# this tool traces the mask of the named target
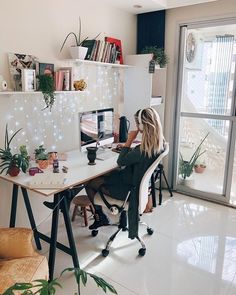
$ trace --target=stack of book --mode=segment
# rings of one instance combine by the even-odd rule
[[[62,68],[56,71],[54,76],[55,86],[55,90],[58,91],[68,91],[73,90],[73,81],[72,72],[72,68],[68,67],[69,68]]]
[[[121,40],[116,39],[111,37],[105,37],[104,41],[92,39],[93,40],[85,40],[81,45],[88,48],[87,54],[85,58],[87,60],[103,62],[110,63],[114,63],[123,64],[123,58],[122,53]]]

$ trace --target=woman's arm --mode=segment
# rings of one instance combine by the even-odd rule
[[[140,153],[139,149],[136,148],[132,150],[130,148],[131,145],[135,139],[139,131],[137,130],[135,131],[131,131],[125,144],[124,144],[120,154],[118,158],[117,163],[120,166],[128,166],[133,164],[139,162],[140,158]]]

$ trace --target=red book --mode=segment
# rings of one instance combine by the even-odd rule
[[[121,40],[110,37],[105,37],[105,41],[111,43],[111,44],[115,44],[116,48],[116,58],[115,63],[118,63],[123,64],[123,58],[122,51]]]

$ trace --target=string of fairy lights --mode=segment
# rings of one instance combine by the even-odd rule
[[[48,151],[63,151],[73,149],[78,147],[79,131],[78,133],[79,115],[80,112],[102,108],[112,107],[116,99],[121,95],[120,78],[120,69],[118,68],[99,66],[83,65],[74,67],[74,74],[75,80],[80,79],[84,79],[88,87],[84,91],[74,92],[63,92],[55,94],[55,101],[51,111],[48,109],[44,109],[45,106],[42,93],[30,93],[14,94],[10,97],[11,101],[11,107],[5,115],[8,131],[10,137],[17,129],[23,128],[12,142],[11,148],[13,152],[17,152],[20,145],[25,145],[31,155],[34,151],[34,149],[40,145],[44,145]]]

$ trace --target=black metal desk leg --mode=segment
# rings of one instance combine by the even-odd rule
[[[66,228],[69,244],[71,250],[71,254],[73,261],[74,267],[79,267],[79,262],[76,247],[75,243],[72,229],[71,224],[69,213],[68,205],[67,204],[66,198],[65,196],[62,202],[62,210],[64,218]]]
[[[59,210],[59,206],[60,198],[61,200],[60,194],[55,194],[54,197],[54,203],[55,207],[53,211],[51,229],[51,238],[49,254],[49,279],[50,281],[53,280],[54,271],[56,252],[57,237],[58,229]]]
[[[14,184],[13,183],[12,199],[11,209],[10,220],[10,227],[15,227],[16,217],[17,204],[18,196],[18,185]]]
[[[155,185],[155,179],[154,174],[152,174],[151,179],[151,191],[152,199],[153,207],[156,207],[156,200]]]
[[[28,195],[27,190],[25,188],[21,187],[22,192],[25,204],[29,219],[31,226],[32,229],[34,233],[34,237],[37,249],[40,250],[42,249],[39,237],[38,237],[36,225],[32,210]]]

